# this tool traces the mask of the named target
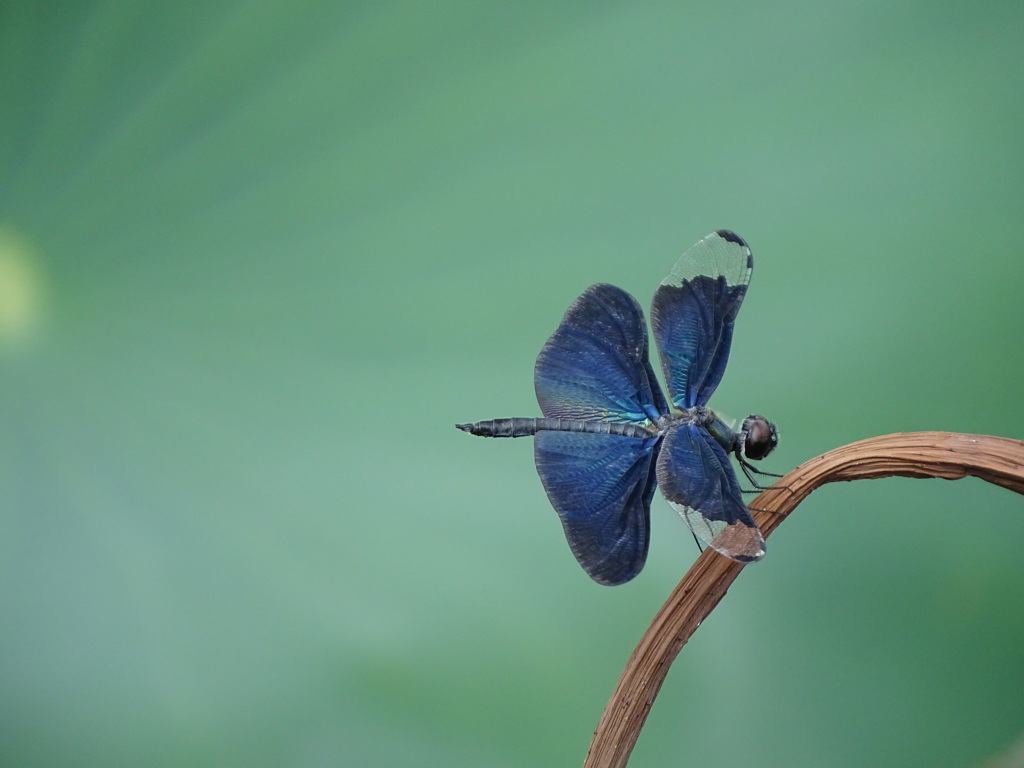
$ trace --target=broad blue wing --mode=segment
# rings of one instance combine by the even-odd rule
[[[655,487],[654,458],[658,436],[645,439],[606,434],[542,431],[534,438],[537,470],[552,504],[560,516],[570,548],[586,572],[599,583],[613,585],[629,581],[642,569],[648,552],[650,503]],[[646,325],[640,305],[621,288],[600,283],[587,289],[569,308],[559,326],[539,354],[535,369],[535,389],[545,417],[649,425],[669,409],[649,363]]]
[[[595,581],[607,585],[621,584],[635,577],[644,566],[648,550],[650,502],[655,488],[654,460],[659,437],[644,439],[605,434],[541,431],[535,437],[535,457],[537,469],[551,503],[560,516],[568,543],[578,562]]]
[[[535,366],[535,390],[545,417],[613,422],[648,424],[669,410],[649,362],[647,351],[647,332],[642,310],[636,300],[620,288],[605,283],[589,287],[569,308],[560,325],[541,351]]]
[[[670,504],[681,516],[699,540],[724,555],[740,562],[750,562],[760,559],[765,554],[765,542],[742,499],[740,488],[727,455],[723,449],[704,428],[692,425],[682,425],[667,432],[656,465],[657,481]]]
[[[672,403],[679,408],[686,409],[707,403],[720,381],[727,363],[735,319],[746,292],[752,269],[752,255],[746,243],[732,232],[721,230],[707,236],[685,252],[656,291],[651,309],[652,325]]]

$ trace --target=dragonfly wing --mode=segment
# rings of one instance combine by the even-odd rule
[[[649,539],[649,510],[656,483],[654,467],[659,437],[643,439],[607,434],[541,431],[535,437],[535,458],[538,471],[550,501],[560,517],[569,546],[579,563],[594,580],[604,585],[616,585],[629,581],[639,573],[645,564]]]
[[[667,432],[656,463],[656,475],[663,494],[700,541],[729,558],[743,563],[759,560],[765,553],[765,541],[742,499],[740,488],[726,452],[704,428],[693,425],[683,425]]]
[[[677,407],[686,409],[706,404],[721,380],[727,363],[735,319],[745,295],[752,271],[752,256],[749,248],[741,238],[730,231],[721,230],[707,236],[685,252],[656,291],[651,308],[652,325],[671,399]]]
[[[590,287],[569,307],[562,321],[539,355],[535,369],[535,390],[545,417],[644,424],[652,422],[669,409],[649,363],[646,325],[641,308],[635,299],[621,289],[606,283]]]

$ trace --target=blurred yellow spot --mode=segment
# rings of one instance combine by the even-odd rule
[[[43,310],[42,283],[38,259],[30,241],[10,226],[0,224],[0,349],[15,347],[31,339],[39,327]]]

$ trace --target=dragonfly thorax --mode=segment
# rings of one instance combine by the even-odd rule
[[[709,408],[702,406],[697,406],[689,409],[683,409],[660,417],[657,422],[657,427],[660,434],[681,426],[696,426],[706,429],[726,452],[734,454],[740,459],[760,460],[766,457],[777,446],[778,438],[776,428],[763,416],[756,414],[749,415],[743,422],[739,431],[735,431]]]
[[[718,420],[711,409],[701,406],[688,409],[683,409],[658,417],[657,426],[659,433],[663,433],[675,427],[692,425],[702,427],[710,430],[711,425]]]

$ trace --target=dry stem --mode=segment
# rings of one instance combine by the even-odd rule
[[[766,538],[786,517],[813,489],[830,482],[897,476],[953,479],[974,476],[1024,495],[1024,442],[1005,438],[940,432],[896,433],[845,445],[811,460],[793,470],[775,485],[791,489],[760,494],[751,505],[757,522]],[[620,768],[624,767],[673,660],[695,630],[721,600],[743,566],[708,549],[697,560],[649,625],[629,660],[597,726],[584,768]]]

